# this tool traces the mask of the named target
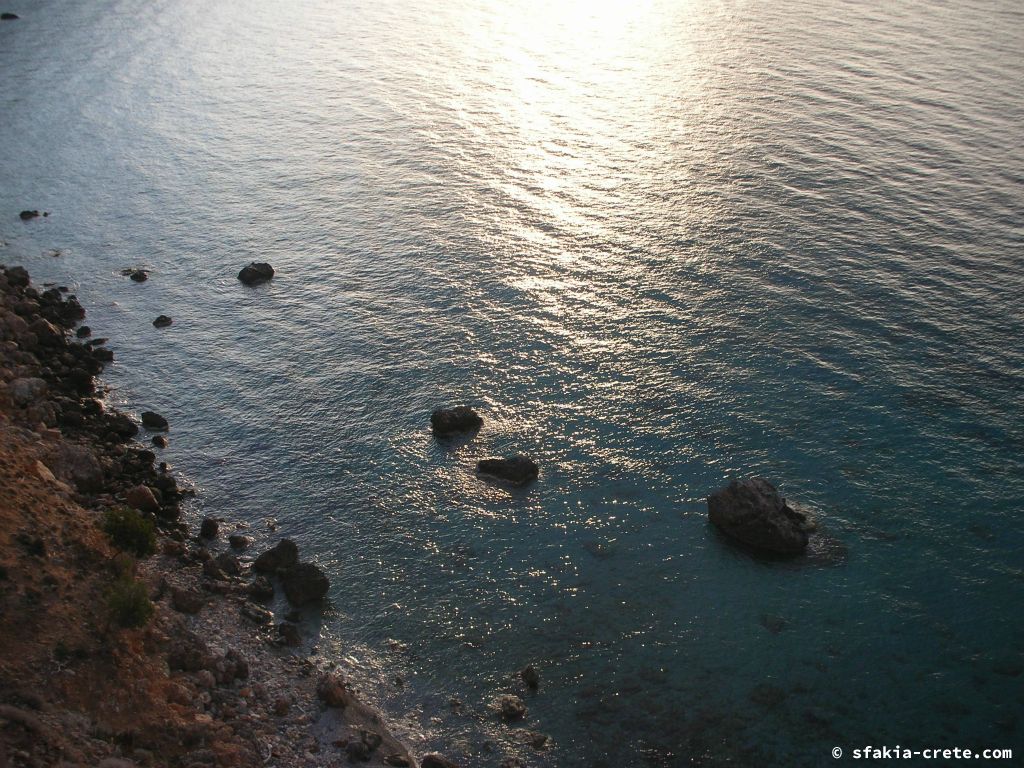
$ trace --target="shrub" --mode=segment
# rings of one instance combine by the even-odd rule
[[[106,511],[103,519],[102,528],[116,548],[124,552],[130,553],[139,558],[144,558],[156,552],[156,544],[155,527],[153,521],[134,510],[127,507],[115,507]]]
[[[140,627],[146,624],[152,616],[154,608],[145,585],[130,578],[119,578],[108,594],[107,603],[112,620],[123,628],[133,628]]]

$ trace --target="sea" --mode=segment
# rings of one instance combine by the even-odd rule
[[[26,265],[35,280],[69,286],[116,355],[103,376],[112,407],[160,412],[172,423],[162,459],[198,493],[186,517],[217,516],[255,538],[254,552],[290,536],[332,579],[328,604],[302,618],[314,662],[341,665],[418,753],[437,749],[463,766],[818,766],[856,763],[855,748],[1024,748],[1024,7],[1015,1],[747,0],[230,0],[3,0],[18,19],[0,23],[0,263]],[[821,527],[806,558],[777,562],[738,549],[708,525],[706,498],[729,481],[760,475],[815,515]],[[538,482],[516,490],[479,479],[477,459],[515,454],[531,455],[541,467]],[[478,435],[442,444],[429,433],[432,409],[468,403],[485,418]],[[502,694],[520,695],[530,711],[521,723],[503,723],[491,705]],[[235,277],[252,260],[272,263],[274,280],[250,289]],[[527,664],[540,672],[540,690],[530,693],[516,675]],[[121,274],[131,267],[150,270],[142,285]],[[22,208],[50,213],[22,223]]]

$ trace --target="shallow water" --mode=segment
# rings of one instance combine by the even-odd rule
[[[111,337],[118,359],[107,371],[115,403],[163,412],[173,424],[166,457],[201,489],[194,513],[248,522],[261,539],[290,534],[332,574],[320,652],[364,661],[370,686],[421,748],[437,746],[475,767],[518,753],[531,765],[822,765],[835,745],[1022,747],[1024,419],[1023,102],[1024,16],[1014,3],[508,2],[236,2],[9,3],[22,19],[0,24],[0,260],[75,288],[98,335]],[[706,524],[704,498],[733,476],[772,477],[787,496],[814,508],[836,546],[806,565],[760,562],[724,543]],[[535,755],[485,712],[526,662],[541,669],[542,693],[528,697],[530,727],[552,735],[555,748]],[[538,458],[541,482],[514,493],[480,482],[471,471],[477,457],[516,451]],[[430,409],[459,401],[476,405],[487,421],[477,439],[443,448],[426,431]],[[250,259],[269,260],[279,272],[270,285],[245,290],[234,276]],[[132,264],[153,270],[141,286],[119,275]],[[20,223],[22,207],[52,211],[49,218]],[[165,331],[149,325],[160,312],[175,318]]]

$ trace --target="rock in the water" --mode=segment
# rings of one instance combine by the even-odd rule
[[[199,534],[201,538],[212,539],[217,537],[219,530],[219,524],[217,520],[206,516],[201,522]]]
[[[145,282],[148,278],[148,271],[141,269],[128,269],[123,272],[133,281],[139,283]]]
[[[26,221],[37,217],[41,214],[38,210],[22,210],[19,215],[22,221]],[[13,14],[6,13],[1,17],[5,20],[9,20],[12,15],[15,19],[18,17]]]
[[[148,486],[140,484],[128,490],[125,496],[126,503],[131,507],[140,511],[145,512],[156,513],[160,511],[160,505],[156,497],[153,492]]]
[[[527,713],[527,708],[524,702],[518,696],[510,695],[501,696],[495,703],[495,707],[500,711],[502,717],[507,720],[517,720],[525,717]]]
[[[301,635],[298,627],[294,624],[286,622],[281,622],[277,628],[279,637],[284,644],[290,647],[298,647],[301,643]]]
[[[289,539],[282,539],[275,547],[259,555],[253,563],[253,568],[257,571],[267,573],[273,573],[279,570],[290,568],[298,562],[298,551],[296,543]]]
[[[436,753],[430,753],[422,757],[420,763],[421,768],[460,768],[457,764]]]
[[[534,666],[528,665],[520,671],[520,677],[531,690],[538,690],[540,681],[539,674]]]
[[[311,563],[300,563],[283,572],[281,576],[282,585],[286,596],[290,603],[297,606],[306,604],[320,600],[326,595],[329,589],[329,582],[327,577],[319,567]]]
[[[80,326],[76,331],[76,336],[79,338],[86,338],[90,336],[92,332],[90,326]]]
[[[246,550],[251,543],[251,539],[247,536],[239,534],[231,534],[228,538],[229,545],[234,549],[239,550]]]
[[[167,430],[169,426],[167,419],[159,414],[151,411],[145,411],[141,413],[141,419],[143,426],[150,430]]]
[[[268,281],[274,276],[274,270],[269,263],[265,263],[251,262],[248,266],[244,267],[238,274],[238,279],[246,285],[254,285]]]
[[[168,316],[162,314],[153,320],[153,326],[157,328],[162,328],[170,326],[173,322],[172,318]]]
[[[168,441],[166,437],[162,435],[155,435],[152,439],[152,444],[157,447],[162,448],[166,448],[168,444]]]
[[[492,458],[479,461],[477,465],[477,471],[481,474],[487,475],[514,485],[524,485],[539,477],[539,467],[535,462],[527,457],[519,455],[505,458]]]
[[[477,430],[483,425],[483,419],[473,409],[467,406],[458,406],[450,409],[436,409],[431,416],[431,425],[435,436],[442,437]]]
[[[343,678],[337,673],[327,673],[320,680],[317,686],[317,693],[322,702],[329,707],[344,709],[351,703],[352,698],[345,685]]]
[[[754,478],[742,481],[734,481],[708,498],[709,520],[724,533],[747,545],[763,551],[784,555],[795,555],[803,553],[807,546],[809,524],[806,516],[789,507],[773,485],[763,478]]]

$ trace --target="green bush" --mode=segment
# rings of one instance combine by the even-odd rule
[[[116,548],[124,552],[130,553],[139,558],[144,558],[156,552],[156,544],[155,527],[153,521],[134,510],[127,507],[114,507],[105,512],[102,524],[102,528]]]
[[[145,585],[130,578],[119,578],[108,594],[107,603],[111,618],[115,623],[124,628],[134,628],[144,626],[153,615],[154,608]]]

